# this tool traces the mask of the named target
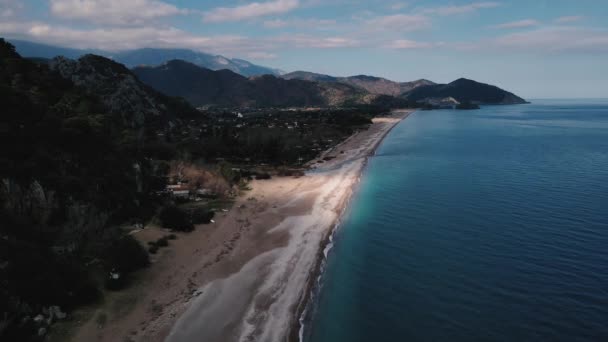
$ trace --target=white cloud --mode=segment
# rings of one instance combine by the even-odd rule
[[[87,29],[78,29],[62,26],[57,26],[40,22],[32,22],[2,21],[0,25],[0,32],[8,36],[76,48],[94,48],[112,51],[148,47],[178,47],[228,53],[232,51],[246,52],[251,51],[257,51],[247,41],[246,37],[229,35],[215,36],[199,36],[171,27],[122,27]]]
[[[585,17],[583,16],[577,15],[575,16],[566,16],[560,17],[555,19],[555,22],[559,24],[570,23],[577,22],[583,19]]]
[[[534,51],[549,52],[560,51],[583,52],[599,52],[604,53],[608,52],[608,31],[585,28],[569,27],[548,27],[526,32],[521,32],[505,35],[497,38],[489,42],[490,45],[497,47],[520,51]]]
[[[100,24],[125,25],[137,25],[154,19],[186,13],[186,10],[180,9],[173,5],[157,0],[50,0],[50,5],[51,13],[58,17],[66,19],[75,19],[91,21]]]
[[[268,20],[263,22],[263,26],[267,28],[283,28],[288,26],[288,22],[284,20],[280,19],[276,19],[272,20]]]
[[[499,7],[501,4],[498,2],[476,2],[463,5],[458,5],[444,6],[433,8],[429,8],[422,10],[423,13],[431,14],[435,14],[445,16],[463,14],[474,12],[481,9],[485,9]]]
[[[492,26],[493,28],[502,29],[523,28],[528,27],[537,26],[540,24],[537,20],[529,19],[524,19],[526,20],[522,20],[510,22]]]
[[[255,2],[244,5],[233,7],[219,7],[203,14],[203,20],[207,22],[226,22],[243,20],[272,15],[286,13],[299,7],[299,0],[271,0],[273,1],[261,2]]]
[[[395,15],[381,16],[369,19],[365,22],[366,29],[370,31],[401,31],[401,32],[418,30],[430,27],[431,23],[428,17],[420,15],[413,15],[397,14]]]
[[[7,18],[16,16],[18,12],[19,12],[23,9],[23,5],[20,1],[14,0],[0,0],[0,18]]]
[[[422,42],[404,39],[400,39],[391,42],[387,45],[385,47],[393,49],[417,49],[434,47],[439,45],[427,42]]]
[[[263,26],[267,28],[274,29],[289,27],[297,28],[302,29],[311,29],[324,30],[329,29],[336,26],[337,24],[336,20],[314,19],[291,19],[287,20],[279,19],[275,19],[273,20],[268,20],[263,22]]]
[[[284,46],[289,46],[299,48],[343,48],[360,46],[360,42],[355,39],[344,37],[322,37],[307,35],[285,35],[269,39],[270,42],[278,43]]]
[[[57,26],[41,22],[31,22],[9,21],[0,21],[0,32],[9,38],[24,39],[75,48],[86,49],[92,48],[110,51],[116,51],[148,47],[173,48],[186,48],[194,50],[225,55],[231,57],[244,57],[256,59],[267,59],[276,58],[276,54],[287,49],[302,48],[323,49],[346,48],[360,46],[360,42],[355,39],[337,36],[293,35],[284,35],[271,37],[255,38],[236,35],[228,35],[208,36],[192,34],[173,27],[158,27],[154,26],[140,27],[124,27],[85,29],[79,29],[63,26]]]
[[[557,53],[579,53],[608,54],[608,30],[602,29],[596,29],[581,27],[559,26],[554,26],[550,27],[544,27],[528,31],[508,34],[492,38],[475,41],[446,43],[444,46],[464,51],[491,52],[537,53],[540,54]]]
[[[246,57],[251,59],[264,60],[275,59],[278,57],[277,55],[273,53],[263,52],[250,52],[252,53],[247,53]]]

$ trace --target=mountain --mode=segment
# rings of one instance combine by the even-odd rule
[[[317,82],[295,79],[285,79],[269,75],[265,75],[246,78],[228,70],[215,71],[199,67],[189,62],[178,60],[173,60],[163,65],[155,67],[137,67],[132,70],[141,81],[161,92],[171,96],[178,96],[183,97],[194,106],[213,105],[227,107],[279,107],[302,106],[337,106],[347,104],[371,103],[377,96],[370,95],[358,88],[343,83]]]
[[[120,52],[112,54],[108,54],[109,57],[131,68],[138,66],[158,66],[168,61],[177,59],[186,61],[205,68],[213,70],[218,70],[227,69],[244,76],[251,76],[267,74],[279,75],[279,70],[256,65],[241,59],[231,59],[218,55],[213,55],[185,49],[169,49],[145,48],[141,49]]]
[[[75,59],[86,54],[93,53],[102,54],[100,50],[85,50],[62,47],[27,41],[10,39],[9,41],[15,48],[17,53],[26,58],[32,57],[39,58],[51,59],[57,56],[61,56],[72,59]]]
[[[186,49],[174,49],[146,48],[114,52],[90,49],[74,49],[20,40],[9,40],[16,47],[16,51],[23,57],[33,57],[50,59],[59,56],[75,59],[87,54],[93,54],[108,57],[130,68],[143,65],[150,66],[154,66],[162,64],[170,60],[177,59],[185,60],[197,65],[213,70],[228,69],[245,76],[252,76],[266,74],[272,74],[276,75],[281,74],[279,70],[253,64],[247,61],[240,59],[231,59],[218,55],[213,55]]]
[[[302,71],[297,71],[280,76],[286,79],[298,79],[319,82],[335,82],[347,84],[364,90],[372,94],[383,95],[398,96],[415,88],[421,86],[436,84],[425,79],[409,82],[396,82],[383,78],[365,75],[361,75],[346,77],[337,77],[326,75]]]
[[[463,78],[461,78],[448,84],[439,84],[423,86],[415,88],[403,95],[403,97],[411,101],[427,102],[430,99],[440,99],[452,97],[461,103],[486,104],[522,104],[528,102],[510,92],[506,91],[495,86],[486,84]]]
[[[317,82],[338,82],[340,78],[327,75],[309,72],[303,71],[296,71],[294,72],[288,73],[281,76],[282,78],[290,80],[292,79],[296,79]]]

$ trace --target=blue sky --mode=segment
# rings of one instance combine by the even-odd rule
[[[608,0],[505,0],[501,1],[449,0],[422,1],[271,0],[246,1],[242,0],[203,0],[0,0],[0,36],[25,39],[70,47],[116,50],[144,47],[180,47],[241,58],[287,71],[304,70],[341,76],[359,74],[368,74],[403,81],[425,78],[438,82],[449,82],[461,76],[498,85],[527,98],[608,97]]]

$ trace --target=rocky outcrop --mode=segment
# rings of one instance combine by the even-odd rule
[[[137,79],[127,68],[98,56],[87,55],[77,60],[72,60],[62,57],[55,58],[48,64],[52,69],[57,71],[65,78],[70,79],[75,85],[85,88],[89,93],[98,95],[110,112],[121,115],[124,125],[133,128],[142,127],[146,122],[146,118],[157,118],[166,112],[167,108],[155,100],[155,96],[142,84]]]
[[[14,180],[4,178],[0,183],[0,210],[10,214],[14,221],[41,226],[49,225],[52,214],[58,210],[65,212],[64,218],[59,230],[63,233],[59,240],[75,242],[81,241],[87,235],[94,234],[100,231],[107,225],[109,214],[98,209],[94,205],[67,199],[67,203],[61,203],[56,191],[44,188],[39,182],[35,180],[26,185],[20,184]]]
[[[43,225],[47,223],[51,214],[58,206],[55,191],[50,190],[46,191],[39,182],[35,180],[24,186],[11,179],[4,178],[0,183],[0,201],[1,209],[19,218],[25,218],[33,223]]]

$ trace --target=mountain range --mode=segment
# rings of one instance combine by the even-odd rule
[[[109,58],[130,68],[143,65],[152,66],[159,65],[169,60],[178,59],[190,62],[197,65],[213,70],[227,69],[245,76],[251,76],[267,74],[279,75],[282,72],[279,70],[257,65],[242,59],[232,59],[219,55],[214,55],[186,49],[176,49],[146,48],[113,52],[96,49],[75,49],[55,46],[20,40],[9,40],[9,42],[15,46],[17,52],[22,56],[28,58],[43,58],[50,59],[57,56],[61,56],[72,59],[76,59],[87,54],[93,54],[103,56]]]
[[[280,76],[283,78],[291,80],[299,79],[323,83],[338,83],[347,84],[372,94],[393,96],[406,99],[411,101],[427,103],[448,98],[455,100],[455,104],[462,103],[491,104],[519,104],[526,103],[525,100],[509,92],[494,86],[462,78],[447,84],[438,84],[425,79],[407,82],[397,82],[378,77],[363,75],[344,77],[339,77],[302,71],[297,71]]]
[[[382,78],[362,75],[349,77],[337,77],[300,71],[280,76],[266,75],[247,78],[227,70],[212,71],[181,60],[173,60],[159,66],[151,67],[137,67],[132,70],[141,81],[165,94],[184,98],[194,106],[198,107],[210,105],[222,107],[277,107],[300,106],[337,106],[382,104],[386,106],[404,106],[418,102],[422,104],[441,103],[443,99],[449,98],[454,106],[460,103],[491,104],[510,104],[525,103],[525,100],[497,87],[470,80],[460,79],[448,84],[437,84],[427,80],[420,80],[409,82],[395,82]]]
[[[363,90],[350,85],[337,82],[317,82],[295,79],[285,79],[271,75],[256,76],[247,78],[228,70],[213,71],[182,60],[172,60],[162,65],[154,67],[137,67],[133,69],[134,74],[143,82],[167,95],[183,97],[194,106],[214,105],[224,107],[277,107],[300,106],[338,106],[348,104],[357,104],[368,103],[378,97]]]
[[[381,103],[399,106],[409,102],[432,103],[515,104],[527,102],[512,93],[491,85],[465,79],[459,79],[448,84],[440,84],[424,79],[408,82],[397,82],[383,78],[365,75],[342,77],[299,71],[281,75],[279,70],[256,65],[240,59],[233,59],[185,49],[168,49],[146,48],[112,53],[99,50],[79,50],[17,40],[12,40],[17,52],[38,61],[64,56],[62,63],[66,66],[68,59],[76,59],[84,55],[88,55],[81,63],[91,59],[93,54],[110,58],[118,64],[124,64],[122,74],[131,68],[136,77],[148,86],[163,94],[184,98],[192,105],[197,107],[211,105],[225,107],[277,107],[300,106],[339,106]]]

